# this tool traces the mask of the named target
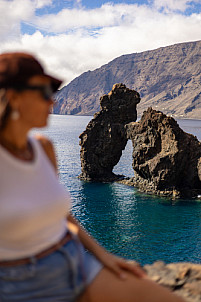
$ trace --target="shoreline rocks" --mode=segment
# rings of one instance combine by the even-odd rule
[[[184,298],[186,302],[201,302],[201,264],[185,263],[184,262],[178,263],[174,263],[166,264],[162,261],[158,261],[150,265],[145,265],[144,268],[150,278],[154,281],[161,285],[166,287],[172,291],[176,294]]]

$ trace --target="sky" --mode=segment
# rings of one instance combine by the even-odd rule
[[[161,47],[177,43],[201,40],[201,0],[121,0],[112,1],[84,0],[0,0],[0,53],[10,51],[25,51],[34,54],[43,64],[47,72],[62,79],[65,85],[84,72],[98,68],[121,55],[155,49]]]

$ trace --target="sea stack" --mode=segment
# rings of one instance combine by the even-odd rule
[[[124,127],[128,123],[136,121],[137,115],[136,106],[140,101],[140,97],[139,93],[126,87],[124,84],[115,84],[108,95],[103,95],[100,99],[100,106],[101,110],[95,114],[93,119],[88,124],[85,131],[80,136],[80,143],[81,149],[80,153],[81,161],[81,168],[82,170],[80,178],[85,180],[108,181],[118,180],[120,177],[112,172],[113,168],[118,162],[126,145],[128,139]]]
[[[159,195],[175,197],[195,197],[201,194],[201,181],[199,177],[201,173],[201,144],[195,136],[184,132],[173,118],[167,116],[161,112],[148,107],[148,110],[144,112],[140,121],[136,123],[130,123],[125,126],[127,138],[132,140],[133,148],[133,161],[134,177],[129,182],[144,192],[153,193]]]
[[[201,157],[198,162],[198,175],[201,182]]]

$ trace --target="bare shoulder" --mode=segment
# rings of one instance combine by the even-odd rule
[[[43,149],[53,165],[56,171],[57,171],[57,161],[55,152],[53,144],[48,138],[42,135],[38,134],[36,136],[35,134],[35,139],[40,143]]]
[[[40,143],[44,149],[46,152],[46,150],[48,151],[50,149],[54,149],[53,144],[48,138],[40,134],[37,134],[34,136],[36,140],[40,142]]]

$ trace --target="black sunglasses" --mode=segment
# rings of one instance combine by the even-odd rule
[[[19,91],[27,90],[40,91],[41,94],[44,99],[44,100],[49,101],[51,99],[52,99],[54,93],[52,89],[49,85],[25,85],[22,87],[16,87],[16,90]]]

